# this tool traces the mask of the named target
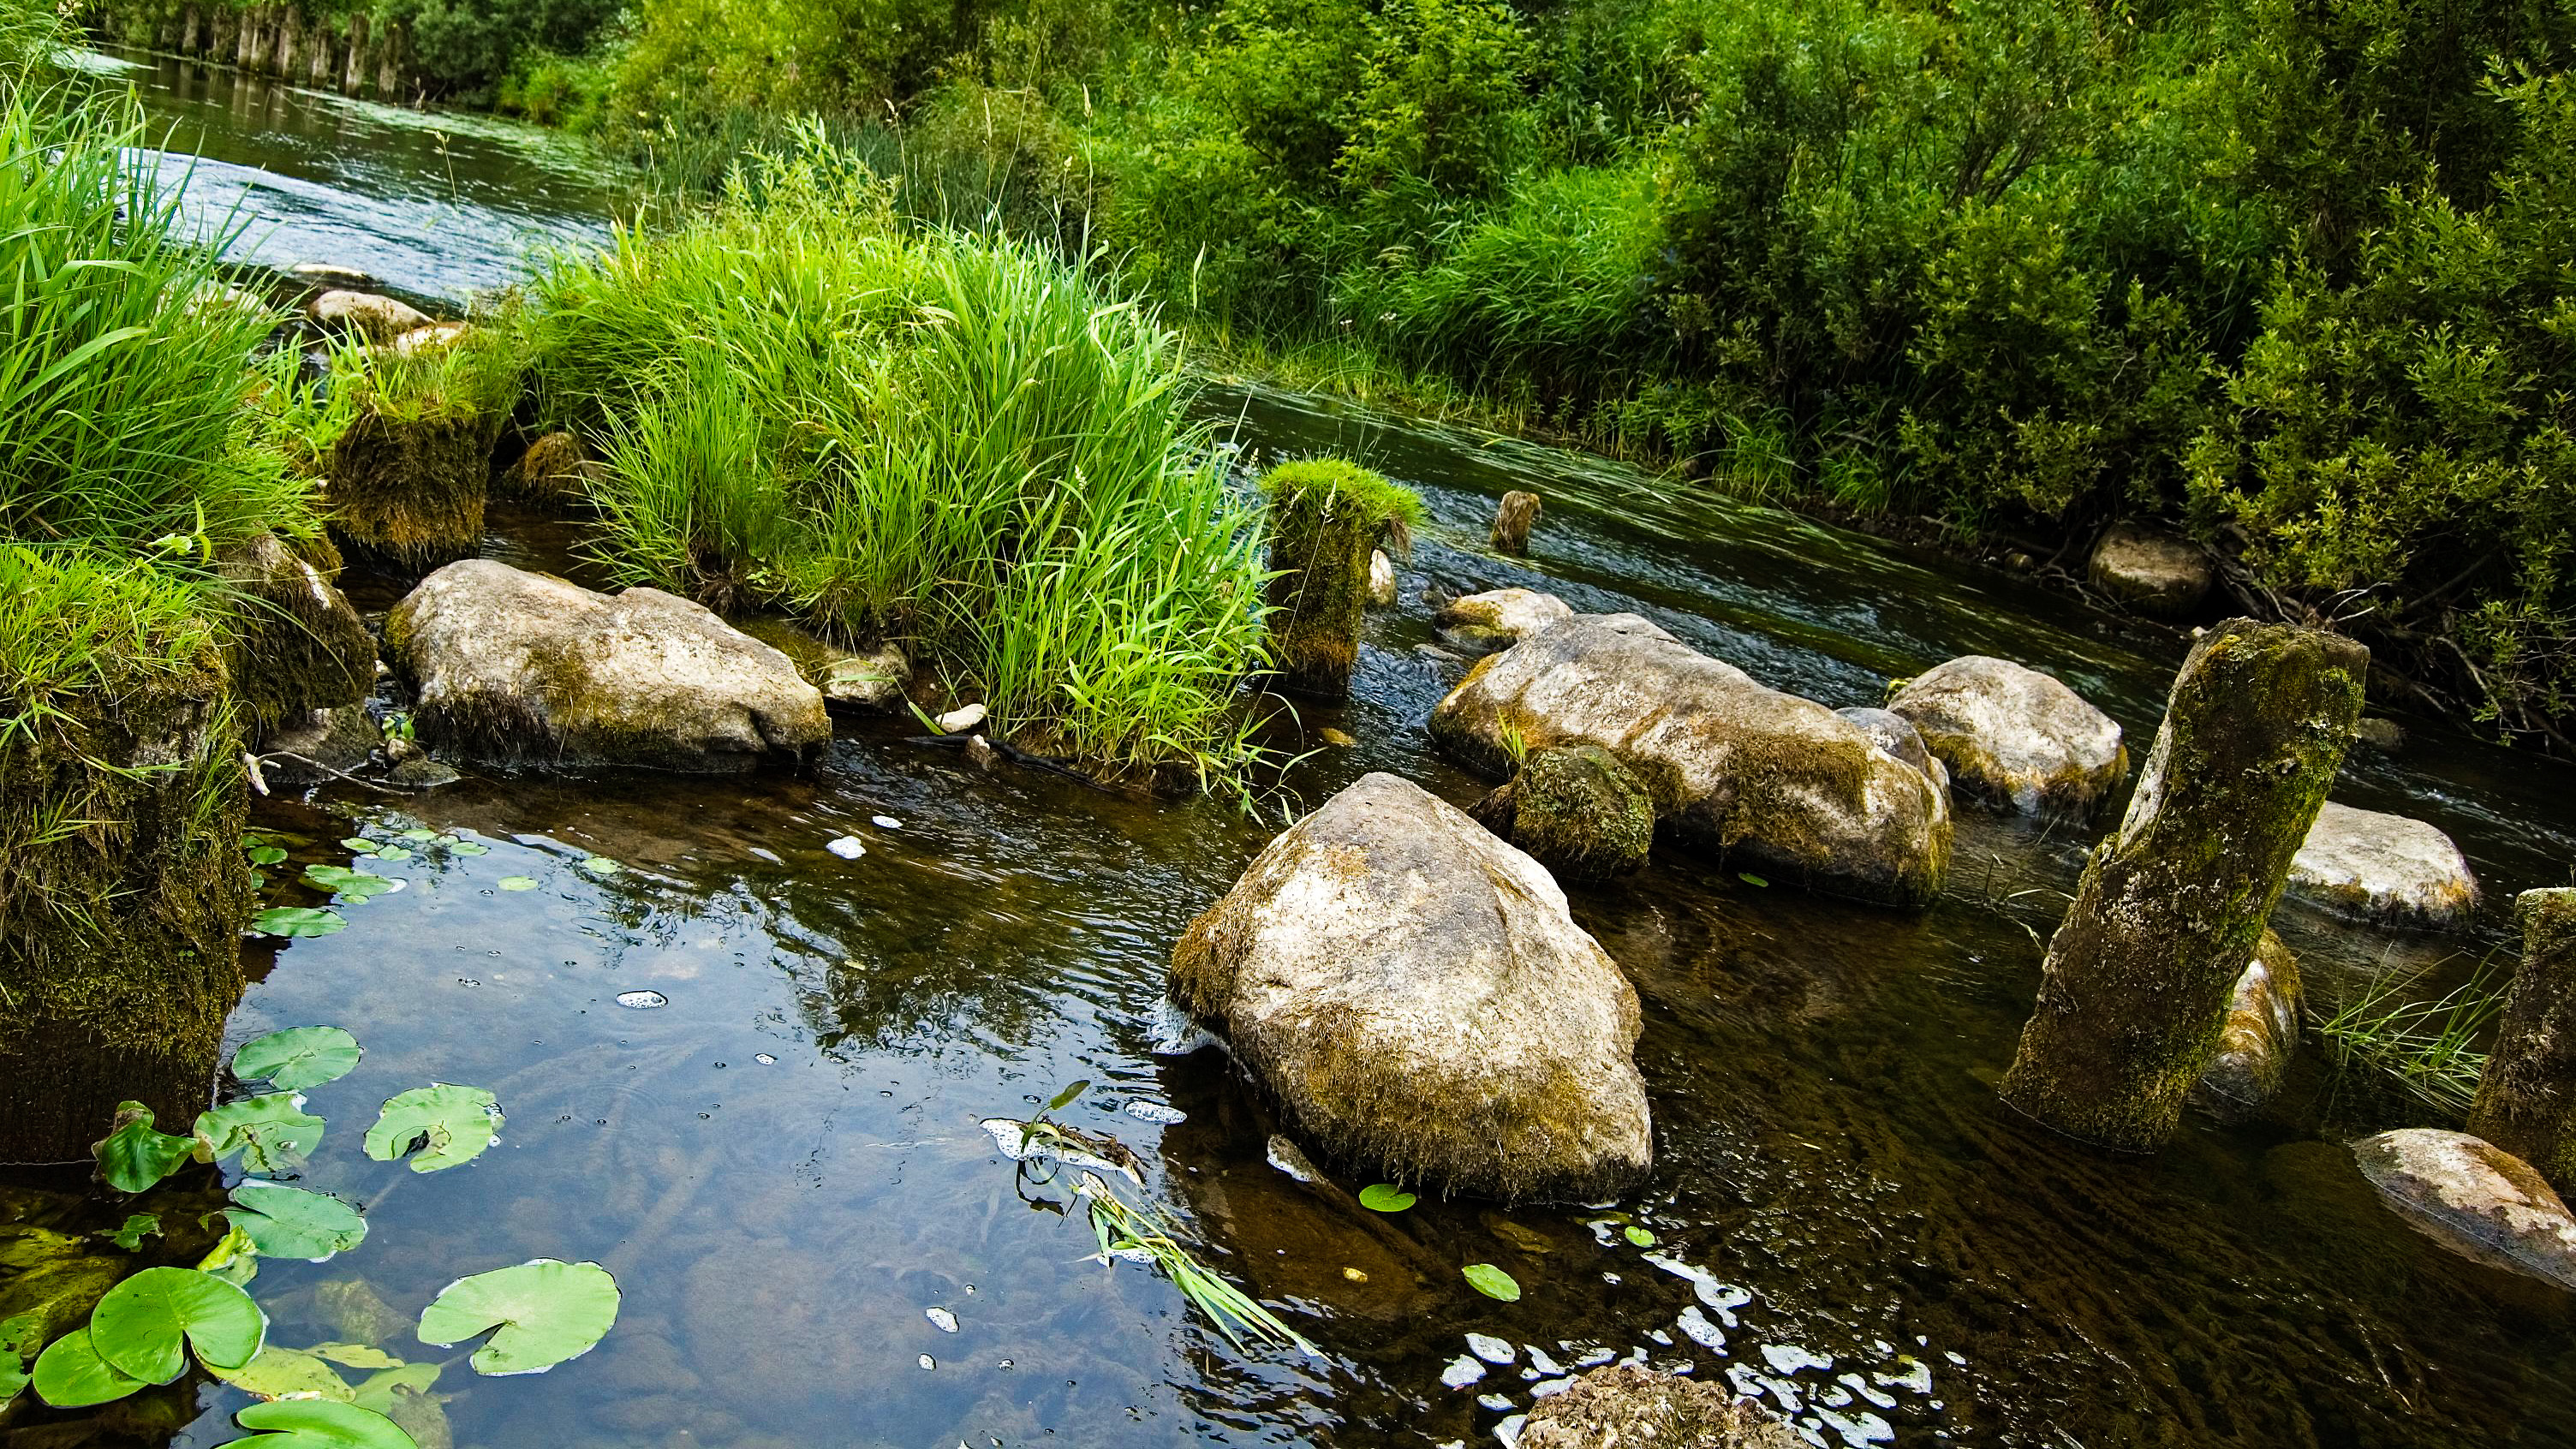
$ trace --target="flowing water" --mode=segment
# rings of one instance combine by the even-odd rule
[[[492,1087],[509,1115],[501,1145],[467,1168],[424,1177],[326,1152],[310,1181],[367,1206],[371,1240],[329,1265],[270,1264],[258,1284],[291,1344],[345,1334],[352,1277],[407,1317],[454,1276],[541,1256],[600,1260],[623,1282],[625,1315],[597,1352],[533,1381],[443,1379],[456,1443],[470,1446],[1433,1445],[1490,1443],[1561,1368],[1622,1357],[1721,1379],[1788,1409],[1817,1444],[2405,1446],[2576,1444],[2576,1336],[2566,1295],[2450,1258],[2377,1206],[2342,1142],[2419,1114],[2306,1058],[2279,1107],[2246,1126],[2200,1120],[2152,1159],[2111,1158],[2029,1126],[1993,1096],[2088,836],[1963,814],[1948,896],[1916,915],[1752,884],[1718,861],[1666,856],[1633,882],[1571,892],[1575,910],[1640,990],[1659,1165],[1634,1197],[1590,1210],[1435,1200],[1383,1218],[1348,1203],[1366,1176],[1310,1185],[1270,1162],[1274,1123],[1216,1050],[1187,1051],[1160,1007],[1169,948],[1275,830],[1212,802],[1160,806],[904,744],[908,726],[844,726],[812,773],[713,781],[631,775],[482,777],[396,805],[356,791],[263,808],[260,824],[306,837],[298,862],[349,863],[341,838],[432,831],[340,935],[255,948],[235,1039],[298,1023],[341,1023],[366,1043],[364,1064],[310,1104],[349,1134],[391,1093],[433,1079]],[[1397,771],[1462,804],[1485,788],[1429,751],[1423,720],[1466,664],[1437,650],[1421,590],[1542,586],[1587,611],[1633,609],[1767,682],[1841,707],[1955,653],[1995,653],[2054,668],[2145,741],[2185,641],[1997,575],[1941,564],[1773,511],[1725,505],[1583,456],[1222,384],[1207,405],[1250,451],[1347,450],[1421,490],[1429,506],[1396,610],[1373,612],[1353,702],[1305,715],[1360,742],[1314,755],[1290,780],[1310,804],[1368,770]],[[437,298],[504,281],[524,248],[599,235],[604,195],[560,144],[487,121],[415,116],[168,63],[134,72],[153,110],[211,156],[191,181],[208,206],[247,206],[258,259],[339,261]],[[2475,929],[2444,937],[2354,930],[2287,906],[2279,922],[2329,1000],[2396,972],[2445,983],[2509,939],[2503,905],[2517,889],[2566,881],[2576,803],[2564,767],[2426,729],[2397,757],[2357,750],[2338,797],[2434,819],[2466,848],[2490,895]],[[1150,1189],[1226,1274],[1288,1315],[1322,1356],[1233,1349],[1145,1267],[1104,1267],[1066,1184],[1016,1170],[978,1121],[1027,1115],[1077,1079],[1091,1085],[1062,1115],[1141,1153]],[[1547,499],[1532,560],[1496,560],[1480,547],[1495,496],[1515,486]],[[562,527],[501,518],[492,553],[566,568]],[[220,1444],[241,1394],[207,1386],[172,1444]],[[1471,1292],[1459,1265],[1504,1266],[1526,1290],[1509,1305]],[[1499,1359],[1463,1388],[1472,1333]]]

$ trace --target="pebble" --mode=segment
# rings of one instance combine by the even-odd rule
[[[986,706],[979,701],[938,716],[935,721],[942,733],[955,734],[971,729],[985,720],[987,716]]]
[[[1454,1390],[1466,1387],[1479,1381],[1484,1377],[1485,1367],[1473,1356],[1462,1355],[1444,1368],[1440,1378],[1444,1387]]]
[[[925,1353],[918,1356],[918,1364],[920,1368],[926,1371],[935,1369],[935,1360],[932,1355]]]
[[[1509,1396],[1498,1393],[1489,1393],[1480,1396],[1477,1402],[1484,1408],[1499,1412],[1508,1411],[1516,1407],[1515,1403]]]
[[[843,836],[828,842],[826,849],[840,858],[854,860],[861,858],[865,853],[864,843],[854,836]]]
[[[617,1005],[633,1009],[654,1009],[668,1005],[668,998],[660,992],[647,989],[619,992],[614,999]]]
[[[1509,1366],[1516,1361],[1517,1351],[1509,1341],[1494,1336],[1472,1332],[1466,1335],[1466,1341],[1472,1353],[1479,1359],[1498,1366]]]
[[[889,816],[880,814],[872,817],[872,823],[881,829],[897,830],[902,828],[902,823],[899,819]]]
[[[1139,1120],[1159,1125],[1174,1125],[1187,1120],[1188,1113],[1164,1104],[1140,1099],[1127,1101],[1123,1109],[1126,1114]]]
[[[944,1307],[934,1306],[925,1310],[925,1315],[930,1323],[942,1332],[953,1334],[959,1331],[958,1320],[952,1312]]]

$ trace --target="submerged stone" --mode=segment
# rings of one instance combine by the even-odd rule
[[[362,703],[316,711],[269,733],[260,743],[264,776],[272,786],[314,783],[332,777],[332,772],[351,773],[367,765],[384,740],[381,729]]]
[[[2355,1161],[2390,1209],[2446,1249],[2487,1266],[2535,1277],[2576,1290],[2576,1221],[2558,1195],[2530,1164],[2468,1133],[2412,1127],[2379,1134],[2354,1144]]]
[[[1633,872],[1647,861],[1656,825],[1653,804],[1641,782],[1613,753],[1593,744],[1533,751],[1512,781],[1489,793],[1469,811],[1475,819],[1563,878],[1600,881]]]
[[[1967,656],[1944,662],[1909,682],[1889,701],[1888,710],[1913,722],[1928,750],[1945,764],[1954,788],[1971,799],[2025,814],[2088,816],[2126,781],[2129,761],[2120,726],[2057,679],[2009,661],[1986,656]]]
[[[2355,809],[2328,800],[2296,854],[2289,877],[2289,893],[2347,916],[2406,924],[2445,925],[2461,919],[2474,909],[2479,895],[2475,878],[2458,846],[2441,830],[2426,822],[2392,814]]]
[[[2204,549],[2160,527],[2125,521],[2107,530],[2092,554],[2087,572],[2093,584],[2115,599],[2148,614],[2166,618],[2184,618],[2198,608],[2214,583],[2215,571]]]
[[[1519,1440],[1519,1449],[1804,1449],[1806,1441],[1780,1416],[1715,1384],[1662,1374],[1638,1365],[1620,1364],[1593,1369],[1574,1378],[1566,1389],[1540,1398],[1531,1409]]]
[[[702,605],[648,588],[633,588],[613,597],[485,559],[447,565],[398,604],[386,623],[387,646],[398,671],[419,690],[413,720],[421,737],[436,746],[494,760],[648,765],[700,774],[748,769],[767,758],[801,760],[831,735],[822,697],[780,652],[731,628]]]
[[[1651,1162],[1652,1136],[1644,1085],[1630,1056],[1641,1026],[1637,996],[1625,977],[1569,915],[1562,891],[1538,864],[1412,783],[1384,773],[1366,775],[1268,845],[1227,895],[1190,924],[1172,955],[1173,996],[1229,1039],[1237,1056],[1316,1145],[1410,1180],[1507,1198],[1597,1198],[1641,1178]]]
[[[1819,888],[1893,903],[1921,903],[1940,892],[1952,832],[1946,792],[1822,704],[1763,687],[1735,667],[1701,654],[1638,615],[1575,615],[1481,662],[1433,712],[1429,730],[1437,743],[1472,769],[1503,776],[1513,767],[1512,736],[1529,750],[1591,743],[1613,753],[1646,788],[1661,828],[1683,841],[1791,875]]]
[[[1552,594],[1516,587],[1459,597],[1443,605],[1433,620],[1447,638],[1463,647],[1488,650],[1503,648],[1573,615],[1571,607]]]
[[[2239,1116],[2261,1108],[2278,1090],[2299,1040],[2304,991],[2295,955],[2268,927],[2231,993],[2217,1053],[2195,1087],[2197,1098],[2223,1116]]]

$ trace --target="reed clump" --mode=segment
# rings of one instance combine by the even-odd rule
[[[1205,428],[1189,421],[1177,339],[1141,307],[1104,295],[1084,272],[1031,245],[901,222],[890,185],[811,131],[793,148],[737,167],[716,203],[659,229],[624,228],[606,253],[559,260],[537,278],[528,335],[541,412],[583,434],[605,464],[588,479],[599,559],[620,579],[686,594],[721,610],[778,609],[846,645],[896,644],[954,697],[983,700],[993,732],[1037,753],[1075,758],[1103,776],[1172,786],[1230,776],[1253,756],[1238,686],[1263,660],[1258,544],[1249,502],[1234,492]]]

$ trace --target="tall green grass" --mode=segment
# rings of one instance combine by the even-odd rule
[[[1038,752],[1082,758],[1107,775],[1175,783],[1230,775],[1251,756],[1236,690],[1261,661],[1260,559],[1248,503],[1232,491],[1205,429],[1189,422],[1177,339],[1137,305],[1105,296],[1082,271],[1036,245],[903,222],[892,184],[812,131],[793,150],[763,155],[733,173],[717,203],[657,229],[624,229],[608,253],[560,259],[537,279],[530,328],[533,375],[544,410],[590,435],[610,465],[596,489],[599,558],[623,579],[690,594],[721,608],[783,608],[850,642],[890,641],[989,708],[995,730]]]

